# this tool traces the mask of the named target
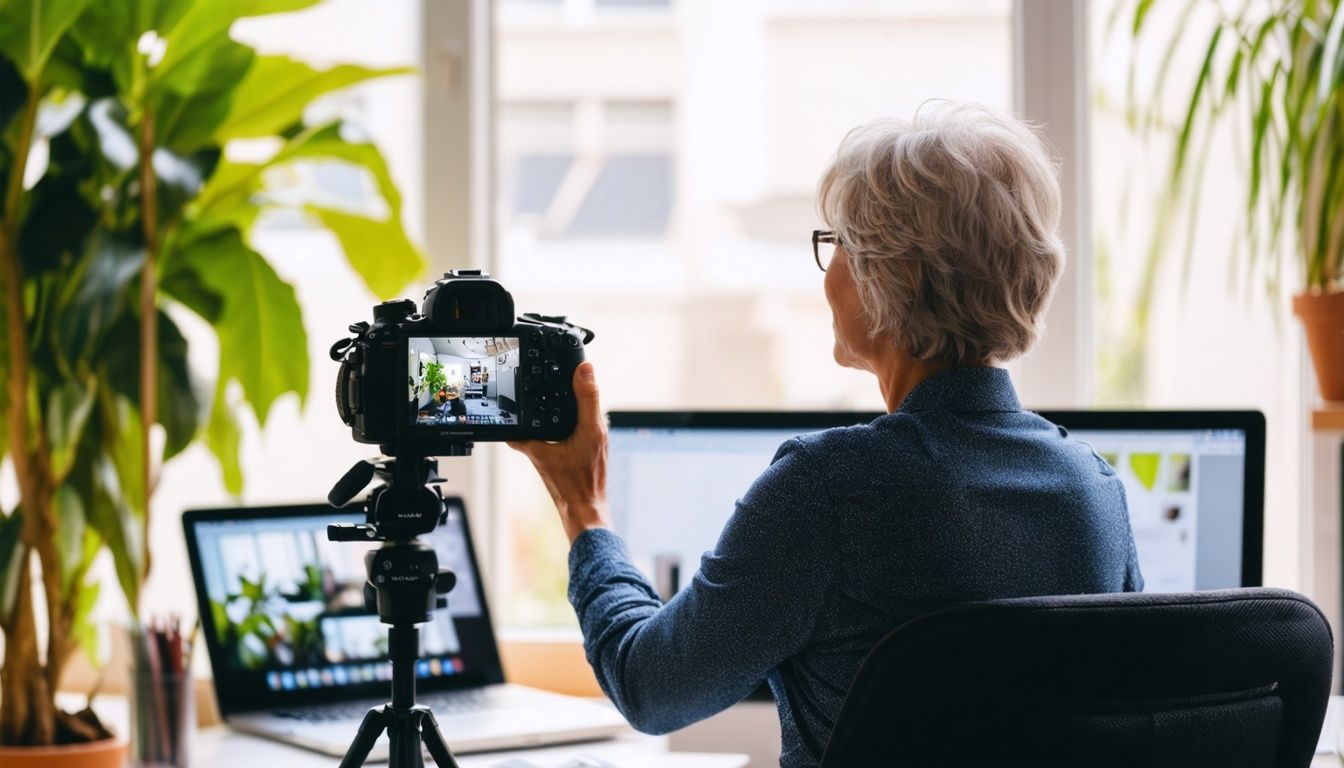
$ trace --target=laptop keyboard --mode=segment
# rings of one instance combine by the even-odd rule
[[[480,689],[467,690],[430,694],[417,699],[417,703],[429,706],[438,716],[474,713],[489,708],[491,698],[486,690]],[[362,719],[370,708],[369,702],[360,702],[318,706],[276,711],[275,716],[313,724],[355,721]]]

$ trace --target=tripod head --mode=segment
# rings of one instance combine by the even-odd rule
[[[331,489],[327,500],[335,507],[344,507],[372,481],[381,480],[362,504],[366,522],[361,524],[333,523],[326,529],[330,541],[381,541],[384,545],[365,554],[367,579],[362,590],[366,609],[377,612],[383,624],[410,625],[429,622],[434,608],[446,608],[448,594],[456,583],[455,573],[447,569],[440,570],[435,550],[417,540],[418,536],[432,532],[447,516],[439,484],[445,480],[438,473],[438,459],[420,455],[405,455],[398,457],[377,457],[356,463]],[[471,445],[465,444],[460,455],[470,455]]]

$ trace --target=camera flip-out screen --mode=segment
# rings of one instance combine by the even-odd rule
[[[517,385],[519,358],[519,339],[515,337],[408,337],[407,342],[408,355],[409,421],[413,426],[434,428],[446,426],[514,426],[520,424]]]

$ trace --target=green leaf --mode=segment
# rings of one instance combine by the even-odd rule
[[[1186,166],[1189,142],[1199,112],[1210,76],[1212,65],[1224,28],[1220,25],[1214,32],[1210,40],[1188,104],[1187,113],[1180,132],[1174,152],[1172,178],[1180,178]]]
[[[90,200],[86,190],[94,173],[94,158],[98,151],[97,144],[73,122],[71,127],[51,139],[49,144],[50,158],[46,171],[37,183],[24,197],[24,214],[20,226],[19,247],[25,272],[31,274],[57,270],[68,270],[83,253],[87,239],[98,222],[97,200]]]
[[[46,63],[61,38],[83,11],[89,0],[0,0],[0,49],[15,62],[29,84],[38,82]]]
[[[113,482],[108,487],[120,504],[124,504],[142,517],[146,508],[146,497],[143,472],[143,453],[142,432],[139,412],[130,401],[109,391],[100,406],[104,439],[103,458],[109,466],[104,468],[103,483]]]
[[[13,610],[17,593],[20,559],[18,555],[21,550],[20,537],[22,526],[22,510],[16,508],[14,512],[7,515],[0,514],[0,622],[7,621]]]
[[[100,445],[92,446],[93,456],[82,462],[89,474],[80,487],[88,524],[98,535],[111,553],[120,586],[133,612],[137,610],[141,576],[144,564],[143,537],[145,498],[144,492],[140,414],[129,401],[109,390],[101,390],[98,405],[102,440]]]
[[[85,242],[86,251],[58,300],[58,312],[53,330],[56,344],[68,367],[72,370],[115,350],[108,347],[108,334],[120,323],[135,322],[128,316],[133,300],[129,295],[143,267],[145,255],[142,246],[99,228]],[[123,326],[112,339],[124,339],[127,329]],[[131,338],[138,338],[138,334],[131,330]]]
[[[247,232],[260,210],[259,206],[253,198],[261,188],[262,180],[261,173],[268,165],[235,163],[226,160],[220,163],[195,200],[189,213],[191,220],[188,226],[194,235],[204,235],[220,229],[235,228]]]
[[[163,37],[166,47],[163,59],[151,70],[150,79],[155,84],[186,95],[199,85],[210,83],[210,69],[221,56],[234,55],[222,52],[223,43],[230,42],[228,35],[230,27],[239,18],[298,10],[315,4],[320,0],[195,0],[177,22]]]
[[[315,203],[304,207],[331,229],[341,243],[348,261],[375,295],[384,300],[395,297],[405,286],[424,271],[425,259],[409,240],[402,225],[402,198],[378,149],[371,143],[350,141],[342,138],[340,124],[328,124],[298,138],[279,152],[283,161],[314,159],[342,161],[363,169],[373,177],[376,186],[388,209],[384,217],[362,216],[346,211],[339,211]]]
[[[1153,0],[1139,0],[1136,6],[1132,26],[1132,34],[1137,37],[1142,30],[1147,16],[1153,4]]]
[[[297,161],[316,160],[346,163],[369,173],[388,210],[381,217],[373,215],[364,216],[318,203],[306,203],[303,208],[329,227],[341,242],[348,261],[374,293],[382,299],[392,298],[424,271],[426,261],[408,238],[401,223],[402,198],[379,151],[372,143],[351,141],[342,137],[340,123],[332,123],[306,130],[289,141],[266,163],[246,165],[223,163],[206,185],[192,213],[196,225],[206,228],[228,224],[246,216],[256,217],[258,194],[264,190],[263,171]]]
[[[160,309],[157,313],[158,343],[156,373],[156,420],[165,430],[164,460],[171,459],[187,447],[197,434],[200,424],[202,409],[190,371],[187,341],[176,324],[166,312]],[[138,318],[127,311],[108,335],[119,341],[107,348],[105,377],[111,388],[138,410],[140,406],[140,330]]]
[[[1344,58],[1340,58],[1343,52],[1341,43],[1344,43],[1344,3],[1336,2],[1329,27],[1325,38],[1319,74],[1317,92],[1317,101],[1324,103],[1329,101],[1331,90],[1340,86],[1335,80],[1341,71],[1344,71]]]
[[[143,555],[141,548],[142,521],[126,504],[118,503],[106,489],[99,485],[94,487],[92,496],[88,500],[88,524],[96,530],[112,556],[115,571],[123,593],[133,613],[138,612],[138,601]]]
[[[195,50],[189,58],[170,60],[171,53],[166,56],[163,64],[151,71],[150,88],[157,106],[167,93],[186,98],[196,93],[229,91],[237,84],[237,76],[250,67],[256,55],[250,47],[236,42],[225,36],[207,41]],[[174,50],[170,42],[169,51]]]
[[[101,583],[97,581],[82,583],[75,598],[74,609],[72,618],[71,635],[77,645],[84,653],[90,664],[96,668],[100,666],[98,634],[93,618],[93,609],[96,605],[101,589]]]
[[[215,131],[214,138],[219,144],[231,139],[275,135],[300,121],[306,106],[319,96],[377,77],[407,73],[409,69],[373,69],[350,65],[342,65],[319,71],[304,63],[285,56],[261,56],[256,59],[238,87],[227,120]]]
[[[58,525],[56,535],[62,590],[66,591],[70,590],[81,565],[86,529],[86,511],[80,493],[69,484],[62,484],[57,491],[54,504]]]
[[[263,425],[275,400],[282,394],[293,392],[304,402],[308,389],[307,336],[302,324],[301,310],[292,286],[282,280],[262,257],[246,245],[237,230],[227,230],[183,246],[172,262],[173,282],[193,282],[221,299],[216,318],[204,317],[214,325],[220,344],[220,379],[238,381],[259,422]],[[194,273],[191,278],[181,277],[182,272]]]
[[[399,223],[390,218],[381,220],[363,217],[332,209],[310,205],[305,208],[320,220],[322,224],[336,236],[351,266],[363,277],[366,284],[377,297],[386,300],[394,297],[423,271],[424,261]]]
[[[94,0],[71,29],[71,35],[79,44],[90,67],[111,71],[119,89],[128,94],[132,89],[132,68],[139,65],[142,55],[136,50],[144,32],[152,30],[161,36],[171,33],[195,0]]]
[[[63,480],[70,470],[78,445],[81,440],[96,398],[96,387],[90,382],[69,381],[55,388],[49,394],[46,401],[46,426],[50,444],[51,468],[54,476],[58,481]]]
[[[241,436],[233,409],[226,401],[224,390],[224,381],[217,386],[214,402],[205,433],[205,442],[219,462],[224,486],[230,494],[237,496],[241,494],[244,482],[240,461]]]
[[[28,88],[15,64],[0,49],[0,133],[4,132],[10,124],[22,111],[26,102]],[[4,158],[4,154],[0,154],[0,159]],[[4,190],[0,190],[2,196]]]

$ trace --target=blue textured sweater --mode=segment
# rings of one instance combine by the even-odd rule
[[[882,636],[909,619],[950,603],[1009,597],[1141,590],[1142,584],[1123,488],[1112,469],[1088,447],[1048,421],[1021,408],[1006,370],[956,367],[922,382],[895,411],[864,425],[831,430],[787,441],[738,504],[713,551],[705,554],[691,583],[665,606],[631,561],[619,536],[607,530],[589,530],[576,539],[570,553],[570,598],[581,624],[587,655],[605,692],[636,729],[657,734],[677,729],[729,707],[767,679],[776,699],[782,727],[782,767],[818,766],[850,683],[864,657]]]

